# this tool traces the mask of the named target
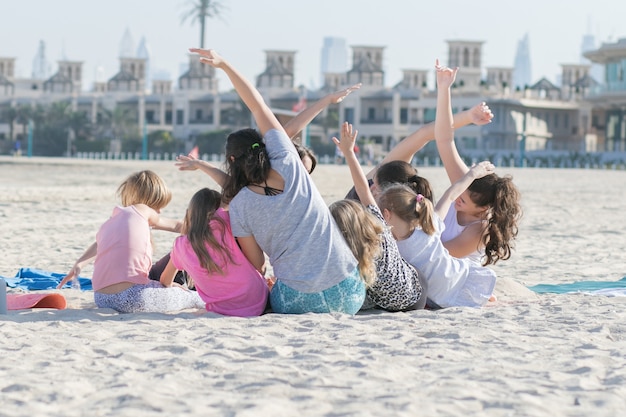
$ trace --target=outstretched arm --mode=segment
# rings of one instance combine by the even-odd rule
[[[196,170],[198,169],[210,176],[222,189],[228,178],[227,174],[209,162],[196,158],[191,155],[179,155],[176,159],[175,165],[181,170]]]
[[[83,254],[75,263],[70,271],[61,281],[56,288],[60,289],[68,282],[73,279],[78,278],[83,267],[93,260],[97,253],[97,244],[95,241]]]
[[[366,177],[362,170],[357,157],[354,151],[355,142],[358,134],[358,130],[353,130],[353,126],[347,122],[344,122],[342,126],[341,135],[341,141],[334,137],[332,139],[342,152],[349,167],[352,177],[355,189],[360,201],[365,205],[376,205],[376,202],[371,191]]]
[[[264,101],[261,95],[251,83],[236,69],[227,61],[220,56],[216,51],[197,48],[191,48],[190,52],[200,55],[200,61],[219,69],[223,70],[230,80],[238,94],[251,112],[262,135],[265,136],[266,132],[272,129],[276,129],[284,131],[284,129],[270,109]]]
[[[468,188],[475,179],[483,177],[494,172],[495,168],[493,164],[488,161],[484,161],[471,167],[466,174],[465,174],[456,182],[447,189],[438,201],[435,207],[436,214],[442,219],[445,218],[451,204],[455,200]]]
[[[410,163],[416,153],[424,147],[427,143],[435,138],[435,122],[431,122],[424,125],[399,142],[384,158],[379,166],[383,164],[396,160],[404,161]],[[470,124],[483,125],[491,122],[493,115],[483,101],[470,109],[457,113],[453,115],[453,123],[456,128],[465,126]],[[378,168],[378,165],[367,174],[367,178],[373,178]]]
[[[285,124],[284,128],[289,137],[292,138],[299,132],[305,128],[323,109],[332,104],[336,104],[341,102],[350,94],[361,87],[361,82],[344,89],[328,94],[316,102],[299,113]]]
[[[179,220],[162,217],[159,212],[144,204],[136,204],[134,206],[136,210],[140,212],[143,217],[147,219],[150,226],[151,227],[157,230],[163,230],[173,232],[180,233],[182,226],[182,221]]]

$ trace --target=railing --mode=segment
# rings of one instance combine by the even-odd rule
[[[626,155],[622,153],[607,153],[598,154],[582,154],[578,155],[568,154],[540,155],[524,157],[520,164],[519,155],[497,156],[492,155],[465,157],[465,162],[469,165],[485,160],[490,160],[496,167],[551,168],[592,169],[603,169],[626,170]],[[78,152],[74,157],[81,159],[108,160],[141,160],[141,152]],[[432,158],[427,156],[420,157],[415,156],[412,161],[413,166],[424,167],[443,167],[441,160],[437,157]],[[149,152],[146,160],[157,161],[174,161],[179,154],[175,153],[159,153]],[[203,154],[200,159],[221,164],[225,157],[221,154]],[[336,164],[335,155],[322,155],[318,157],[319,164]],[[382,158],[380,155],[373,163],[379,163]],[[361,162],[365,164],[366,160]]]
[[[106,160],[142,160],[142,152],[77,152],[74,158],[83,159]],[[147,156],[147,160],[153,160],[157,161],[161,160],[168,161],[174,161],[179,154],[180,153],[166,153],[150,152]],[[203,154],[200,158],[206,161],[217,162],[223,162],[224,159],[223,155],[215,154]]]

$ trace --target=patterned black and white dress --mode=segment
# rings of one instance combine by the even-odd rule
[[[378,207],[374,205],[368,205],[367,209],[383,224],[384,229],[381,241],[382,250],[380,258],[376,259],[376,267],[377,277],[375,281],[367,290],[367,297],[362,309],[378,307],[390,311],[404,311],[423,307],[426,295],[417,270],[402,258],[395,240]]]

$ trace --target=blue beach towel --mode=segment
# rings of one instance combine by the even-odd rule
[[[7,286],[13,288],[18,288],[26,290],[44,290],[55,289],[57,286],[66,275],[63,273],[56,273],[34,268],[20,268],[15,277],[2,277],[7,282]],[[92,283],[90,278],[80,277],[79,275],[78,279],[81,290],[92,290]],[[71,282],[68,282],[63,288],[71,288]]]
[[[554,293],[559,294],[581,292],[599,295],[620,296],[626,296],[626,276],[620,280],[616,281],[582,281],[565,284],[556,284],[552,285],[548,284],[541,284],[529,287],[529,289],[537,293]]]

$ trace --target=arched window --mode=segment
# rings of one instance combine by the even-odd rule
[[[474,68],[480,68],[481,64],[480,60],[481,62],[480,50],[479,48],[475,48],[474,51],[473,64]]]
[[[462,66],[465,67],[469,67],[470,65],[470,54],[468,49],[466,48],[464,48],[463,53]]]

